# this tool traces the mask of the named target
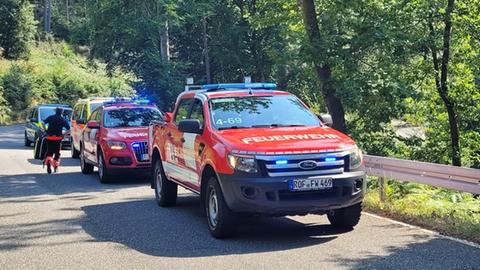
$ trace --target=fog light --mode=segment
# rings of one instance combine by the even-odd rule
[[[242,187],[242,192],[245,197],[251,199],[255,197],[256,196],[256,192],[255,188],[251,187]]]
[[[112,164],[114,164],[118,163],[118,158],[114,157],[115,158],[111,158],[111,160],[110,160]]]

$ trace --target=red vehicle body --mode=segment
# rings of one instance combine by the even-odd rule
[[[210,231],[216,237],[227,237],[235,231],[235,219],[242,214],[276,216],[306,214],[310,213],[327,214],[332,224],[351,228],[359,222],[363,195],[366,185],[362,156],[352,139],[321,122],[303,103],[290,93],[263,88],[262,84],[253,84],[254,89],[242,84],[231,84],[224,86],[208,86],[200,90],[183,92],[177,99],[174,113],[166,113],[165,121],[152,124],[149,131],[149,153],[152,159],[153,172],[152,183],[159,206],[175,205],[178,184],[200,195],[206,213]],[[329,115],[324,115],[325,122],[330,124]]]
[[[130,172],[146,173],[150,172],[151,163],[148,154],[147,138],[148,124],[153,120],[160,120],[162,115],[155,105],[138,104],[131,102],[110,102],[100,106],[92,112],[80,139],[80,150],[81,168],[83,173],[88,174],[93,172],[94,166],[98,166],[100,181],[105,182],[112,180],[112,176],[119,173]]]

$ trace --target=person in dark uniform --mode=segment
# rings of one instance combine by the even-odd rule
[[[68,131],[70,128],[69,124],[63,116],[63,108],[59,107],[55,109],[55,114],[48,117],[43,123],[48,124],[48,127],[46,133],[46,138],[47,148],[46,155],[45,159],[47,167],[47,172],[51,173],[51,165],[50,161],[53,155],[53,165],[56,172],[59,164],[61,144],[63,137],[62,131],[65,127]]]

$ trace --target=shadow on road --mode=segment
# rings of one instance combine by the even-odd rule
[[[22,174],[12,175],[4,175],[0,176],[0,190],[2,190],[0,197],[8,200],[3,200],[4,203],[13,202],[12,198],[19,197],[22,198],[14,202],[29,202],[44,201],[45,199],[38,196],[47,194],[64,195],[80,192],[108,192],[112,190],[132,187],[143,186],[147,187],[149,183],[147,177],[132,174],[128,174],[117,176],[111,184],[100,184],[96,173],[89,175],[84,175],[80,172],[73,172],[65,173],[61,172],[49,175],[46,173]]]
[[[78,167],[79,171],[80,169],[80,163],[79,159],[75,159],[68,157],[70,156],[65,157],[64,153],[62,153],[61,158],[61,163],[60,168],[65,167]],[[31,158],[26,160],[31,164],[34,165],[42,166],[42,160],[39,160]]]
[[[85,231],[98,241],[111,241],[119,243],[143,253],[155,256],[180,257],[194,257],[252,253],[292,249],[325,243],[337,238],[337,234],[346,232],[337,230],[329,225],[305,224],[286,218],[250,218],[242,220],[239,232],[235,238],[226,240],[216,240],[209,234],[205,218],[200,215],[198,196],[192,195],[180,196],[177,206],[169,208],[159,208],[153,199],[123,202],[81,207],[86,216],[81,225]]]

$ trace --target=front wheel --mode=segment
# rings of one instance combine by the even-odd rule
[[[206,214],[209,230],[212,235],[216,238],[225,238],[230,237],[235,234],[236,228],[236,217],[235,213],[230,210],[224,198],[223,193],[219,184],[215,177],[211,177],[208,182],[206,190],[205,202]]]
[[[155,194],[156,200],[158,205],[163,207],[168,206],[174,206],[176,203],[178,190],[177,189],[177,185],[175,182],[168,180],[164,172],[161,160],[156,160],[154,168],[154,182]]]
[[[333,210],[326,214],[331,224],[336,227],[346,229],[351,229],[356,226],[359,222],[361,214],[362,208],[362,202],[354,205],[344,208]]]
[[[100,180],[100,182],[105,184],[111,180],[111,174],[106,166],[102,151],[98,153],[98,173]]]
[[[84,150],[82,146],[81,145],[80,156],[80,160],[81,172],[84,174],[89,174],[93,173],[94,167],[92,164],[87,163],[86,158],[85,160]]]

